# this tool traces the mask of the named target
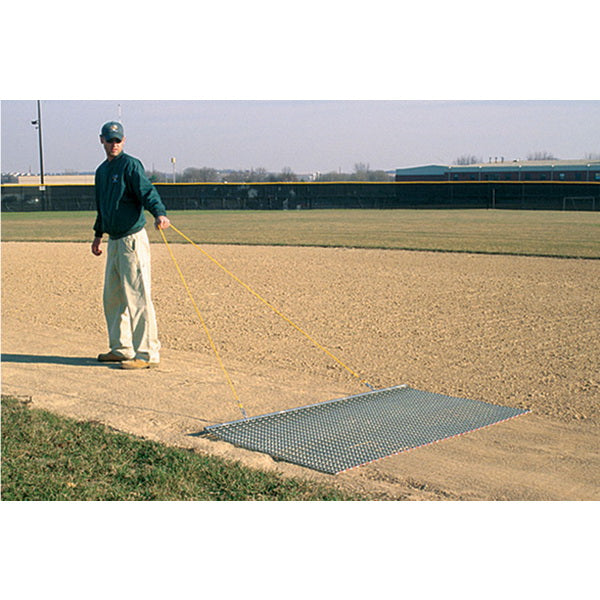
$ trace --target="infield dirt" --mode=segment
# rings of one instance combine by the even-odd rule
[[[236,246],[202,246],[216,259],[377,388],[405,384],[414,388],[532,410],[525,416],[434,445],[386,458],[336,476],[329,476],[195,435],[209,425],[242,417],[164,245],[153,243],[153,293],[163,348],[159,370],[129,372],[95,362],[96,354],[107,350],[101,295],[105,256],[94,258],[87,243],[2,243],[2,392],[32,398],[34,406],[84,420],[96,420],[142,437],[235,459],[249,466],[336,484],[383,499],[464,500],[600,500],[600,261],[377,250]],[[252,416],[365,392],[363,385],[190,245],[171,245],[248,414]]]

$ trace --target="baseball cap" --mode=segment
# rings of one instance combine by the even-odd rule
[[[102,127],[101,131],[101,135],[107,142],[115,138],[122,140],[124,137],[124,132],[122,124],[118,122],[114,121],[106,122]]]

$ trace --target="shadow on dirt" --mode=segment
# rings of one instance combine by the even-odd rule
[[[95,358],[46,355],[12,354],[1,354],[1,362],[6,363],[19,363],[42,364],[57,364],[73,366],[85,366],[114,367],[119,365],[108,363],[99,363]]]

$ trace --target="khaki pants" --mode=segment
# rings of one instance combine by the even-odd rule
[[[159,362],[159,344],[155,312],[151,298],[150,247],[147,232],[143,230],[120,239],[109,239],[108,244],[103,299],[111,352],[129,359],[136,358],[151,362]]]

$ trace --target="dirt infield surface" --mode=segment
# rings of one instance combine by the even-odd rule
[[[101,299],[104,257],[93,257],[87,243],[2,243],[2,392],[33,397],[33,405],[77,418],[104,422],[115,428],[169,444],[215,453],[249,465],[374,493],[383,499],[516,500],[600,500],[600,261],[400,251],[279,247],[203,246],[209,253],[373,385],[387,387],[404,383],[419,389],[533,410],[528,415],[434,445],[384,459],[336,476],[325,475],[194,435],[208,425],[242,417],[164,245],[153,244],[153,291],[163,348],[159,370],[127,372],[95,362],[96,353],[107,350]],[[359,381],[325,355],[189,244],[172,246],[248,414],[252,416],[355,394],[366,390]]]

